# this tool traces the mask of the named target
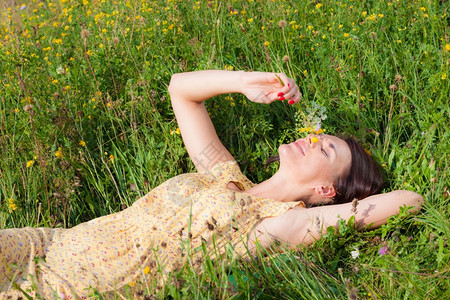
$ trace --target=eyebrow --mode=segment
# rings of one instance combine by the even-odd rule
[[[335,147],[333,142],[330,141],[329,143],[329,147],[332,148],[335,153],[336,158],[337,156],[337,152],[336,147]]]
[[[335,153],[336,158],[338,153],[336,148],[335,145],[334,141],[333,143],[331,139],[327,138],[326,139],[330,148],[332,148]]]

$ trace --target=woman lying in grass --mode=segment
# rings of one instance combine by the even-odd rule
[[[172,103],[187,150],[199,172],[180,175],[161,184],[124,211],[92,220],[69,229],[31,228],[0,230],[0,296],[20,295],[21,290],[31,295],[39,294],[44,299],[86,297],[95,289],[101,293],[118,289],[131,282],[143,282],[150,277],[165,278],[164,274],[181,266],[188,260],[195,268],[200,266],[205,253],[214,258],[231,244],[238,255],[245,255],[259,244],[266,248],[277,241],[290,248],[308,244],[319,238],[328,226],[336,226],[339,219],[349,219],[353,214],[359,227],[380,226],[403,205],[412,206],[414,212],[420,208],[421,196],[409,191],[397,191],[375,195],[381,190],[382,178],[377,166],[353,139],[344,140],[330,135],[311,135],[279,147],[280,168],[270,179],[255,185],[243,175],[234,159],[220,141],[203,102],[209,98],[226,93],[243,93],[250,101],[267,104],[277,100],[285,100],[292,104],[299,102],[300,93],[294,81],[282,74],[254,72],[200,71],[174,75],[169,86]],[[356,215],[352,212],[351,200],[360,199]]]

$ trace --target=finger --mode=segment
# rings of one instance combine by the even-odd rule
[[[296,94],[299,89],[298,87],[292,79],[286,84],[289,86],[288,90],[284,92],[284,96],[286,99],[290,99],[291,98]]]
[[[296,92],[289,101],[288,104],[292,105],[298,103],[300,100],[302,96],[301,92],[298,89]]]
[[[280,85],[284,88],[288,88],[289,78],[285,75],[287,74],[281,73],[275,73],[275,77],[276,77]]]
[[[291,98],[295,91],[296,86],[293,80],[289,78],[288,77],[286,82],[283,81],[285,84],[281,89],[277,90],[276,95],[277,93],[278,100],[281,101]],[[279,81],[281,81],[281,77],[278,78],[280,78]]]
[[[298,87],[293,79],[289,78],[288,79],[286,84],[282,89],[283,93],[288,94],[290,93],[293,94],[295,93],[296,89],[298,89]]]

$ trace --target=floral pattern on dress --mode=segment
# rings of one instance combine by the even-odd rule
[[[23,289],[28,289],[32,283],[43,298],[50,299],[63,295],[65,299],[86,298],[93,288],[101,292],[116,290],[142,276],[144,268],[148,273],[157,275],[160,269],[165,274],[182,266],[188,256],[199,265],[204,254],[202,248],[206,245],[207,253],[212,259],[218,254],[223,254],[228,245],[232,246],[237,255],[242,256],[247,254],[246,243],[248,233],[260,218],[279,215],[296,205],[304,206],[303,202],[284,203],[249,195],[244,192],[254,186],[242,173],[234,160],[218,164],[209,171],[179,175],[161,184],[124,211],[101,217],[68,229],[30,228],[0,230],[0,273],[9,275],[0,280],[0,296],[6,295],[21,294],[11,285],[11,279]],[[243,192],[238,192],[227,189],[227,185],[232,180]],[[14,264],[18,268],[10,268]]]

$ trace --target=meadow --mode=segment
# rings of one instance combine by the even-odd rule
[[[207,106],[221,140],[230,150],[250,180],[257,182],[269,178],[276,167],[262,168],[265,160],[276,153],[279,145],[306,134],[312,119],[322,116],[322,128],[332,134],[349,134],[355,136],[381,165],[386,178],[385,190],[408,189],[420,194],[426,199],[421,212],[413,217],[405,209],[381,228],[370,231],[356,231],[352,223],[341,222],[338,230],[329,230],[323,239],[299,250],[247,260],[205,261],[202,274],[195,274],[188,264],[173,274],[165,286],[158,288],[151,282],[141,289],[131,285],[113,295],[117,299],[161,298],[224,299],[443,299],[449,296],[450,282],[448,240],[450,236],[449,185],[449,70],[450,54],[448,2],[435,0],[407,1],[360,1],[344,0],[316,1],[250,0],[246,1],[136,0],[11,0],[0,3],[0,228],[29,226],[70,227],[93,218],[123,210],[154,187],[177,174],[196,171],[183,146],[167,90],[172,73],[208,69],[247,70],[283,72],[295,79],[303,95],[302,102],[291,106],[284,102],[262,105],[251,103],[239,95],[225,95],[209,100]],[[92,296],[99,299],[105,296],[93,291]]]

